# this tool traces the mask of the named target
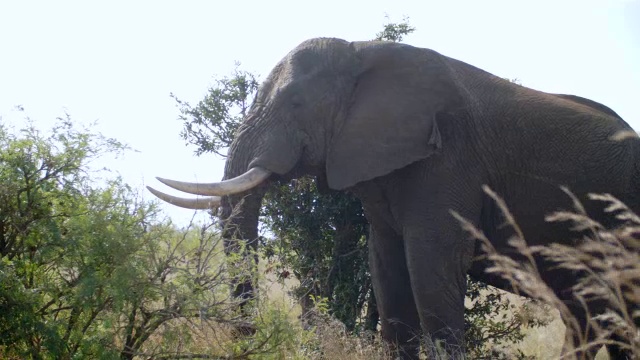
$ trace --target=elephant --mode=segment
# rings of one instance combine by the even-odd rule
[[[428,354],[439,342],[453,349],[462,346],[466,273],[497,287],[506,288],[504,283],[484,271],[490,264],[479,259],[482,251],[451,214],[453,210],[481,230],[497,250],[508,251],[513,230],[503,227],[504,217],[498,206],[482,189],[486,185],[504,199],[529,245],[571,244],[576,235],[565,225],[546,222],[545,215],[558,209],[573,209],[572,199],[560,187],[568,187],[594,219],[613,227],[600,203],[587,200],[588,193],[609,193],[627,204],[634,211],[640,210],[640,142],[636,139],[613,141],[612,136],[633,129],[609,107],[578,96],[546,93],[515,84],[466,63],[427,49],[398,43],[371,41],[350,42],[330,37],[305,40],[278,63],[260,87],[254,101],[229,150],[222,183],[191,183],[159,178],[161,182],[180,191],[209,197],[195,199],[177,198],[150,188],[160,199],[188,208],[205,208],[221,205],[221,217],[226,220],[225,237],[236,235],[246,240],[256,239],[260,202],[270,183],[311,175],[327,188],[354,193],[361,201],[370,226],[369,249],[370,268],[381,324],[381,335],[401,358],[418,358],[421,336],[426,336]],[[581,276],[538,260],[542,276],[586,328],[587,312],[568,290]],[[236,296],[252,296],[253,286],[249,281],[237,285]],[[601,313],[605,305],[595,304],[587,310],[593,314]],[[587,349],[578,356],[592,357],[595,349]],[[567,338],[569,345],[577,345],[577,339]],[[230,216],[236,205],[239,216]]]

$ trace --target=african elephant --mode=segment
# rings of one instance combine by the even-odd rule
[[[639,211],[640,141],[611,141],[612,134],[632,129],[605,105],[580,97],[544,93],[517,85],[465,63],[426,49],[389,42],[348,42],[340,39],[320,38],[303,42],[278,63],[259,89],[254,102],[229,151],[222,183],[199,184],[160,179],[163,183],[184,192],[215,197],[194,200],[172,197],[153,190],[160,198],[184,207],[205,208],[222,200],[222,217],[229,217],[233,207],[241,202],[240,216],[232,219],[229,228],[239,231],[244,239],[255,239],[261,198],[270,181],[310,174],[332,189],[351,191],[361,199],[370,226],[369,255],[383,338],[394,346],[403,358],[417,358],[419,333],[452,346],[460,345],[464,328],[464,299],[467,273],[500,287],[501,283],[483,273],[487,264],[473,259],[480,252],[450,212],[455,211],[483,231],[496,249],[508,249],[507,240],[513,233],[502,226],[503,216],[494,201],[481,190],[485,184],[504,198],[530,245],[565,243],[574,238],[565,227],[545,222],[545,214],[558,209],[572,209],[572,201],[559,187],[564,184],[583,202],[590,216],[605,221],[600,204],[586,200],[586,193],[609,193],[625,202],[633,211]],[[540,271],[581,320],[585,318],[584,309],[578,308],[566,289],[576,281],[576,274],[543,266]],[[238,287],[237,294],[251,292],[250,282]]]

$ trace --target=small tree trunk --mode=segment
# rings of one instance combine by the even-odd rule
[[[376,332],[379,321],[379,315],[376,301],[374,293],[372,288],[370,284],[369,296],[367,302],[367,310],[365,318],[365,323],[364,330],[369,331]]]

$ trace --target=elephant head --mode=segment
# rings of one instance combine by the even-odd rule
[[[445,63],[429,52],[402,44],[379,42],[350,43],[339,39],[320,38],[303,42],[278,63],[259,89],[254,102],[230,149],[225,169],[225,180],[219,183],[187,183],[164,179],[158,179],[169,186],[191,194],[214,196],[242,194],[274,175],[278,177],[293,177],[303,174],[315,175],[326,181],[331,189],[342,190],[390,172],[427,157],[441,147],[440,133],[435,121],[437,113],[460,106],[460,96]],[[183,207],[206,208],[219,203],[220,198],[215,197],[193,200],[171,197],[153,190],[162,199]],[[430,91],[433,96],[424,98],[425,91]],[[223,212],[229,211],[223,201]]]

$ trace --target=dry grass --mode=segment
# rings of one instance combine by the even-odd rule
[[[258,330],[253,337],[239,338],[234,331],[233,324],[226,324],[206,319],[176,319],[163,325],[148,342],[145,348],[141,358],[159,358],[191,354],[213,356],[217,359],[340,359],[370,360],[389,359],[389,353],[377,334],[357,337],[347,333],[342,323],[326,314],[320,304],[317,310],[307,313],[301,320],[301,309],[297,300],[289,295],[298,282],[293,279],[280,279],[272,273],[267,272],[260,282],[260,296],[254,305],[255,311],[252,321]]]
[[[309,313],[303,321],[313,324],[305,328],[300,322],[300,307],[296,299],[290,297],[290,290],[297,284],[294,279],[281,280],[271,273],[262,278],[260,290],[266,300],[260,307],[274,309],[286,315],[284,322],[293,329],[295,347],[284,349],[277,355],[270,354],[269,358],[284,359],[321,359],[332,360],[345,359],[368,360],[389,359],[389,353],[384,343],[374,334],[358,337],[346,333],[343,325],[338,321],[320,312]],[[173,327],[167,326],[152,343],[169,347],[176,351],[184,350],[193,353],[202,353],[233,354],[232,348],[235,340],[231,327],[211,322],[192,321],[188,322],[172,323]],[[526,355],[539,359],[559,359],[566,328],[560,319],[559,311],[553,309],[551,315],[547,313],[548,307],[533,309],[533,316],[551,316],[555,319],[546,327],[525,329],[526,338],[510,350],[521,350]],[[523,298],[508,293],[509,300],[516,304],[524,302]],[[597,360],[603,360],[609,358],[603,348],[598,355]],[[260,359],[265,357],[257,355],[252,358]]]
[[[314,311],[306,313],[303,323],[313,324],[310,329],[315,336],[316,348],[312,351],[305,354],[305,358],[314,359],[324,359],[328,360],[341,359],[367,360],[390,359],[390,352],[387,347],[376,334],[370,334],[358,336],[351,335],[346,332],[343,324],[337,320],[325,314]]]
[[[634,357],[640,356],[640,341],[639,330],[636,324],[640,315],[636,308],[640,301],[640,240],[640,218],[622,203],[609,195],[590,194],[591,201],[602,201],[610,215],[625,225],[612,229],[608,229],[588,216],[581,203],[568,190],[563,189],[574,201],[574,212],[557,212],[547,217],[548,222],[567,222],[576,231],[586,231],[589,235],[579,240],[576,246],[556,245],[528,247],[517,223],[502,200],[487,186],[484,191],[493,198],[504,214],[506,224],[514,229],[516,235],[508,241],[511,246],[526,257],[527,261],[519,262],[497,252],[484,234],[469,222],[455,214],[469,233],[483,242],[483,248],[495,265],[487,270],[499,275],[510,282],[512,286],[520,292],[555,307],[565,321],[567,335],[579,339],[579,345],[561,356],[565,358],[581,357],[580,351],[613,343],[632,353]],[[572,288],[573,294],[584,306],[588,314],[588,327],[592,336],[587,335],[567,306],[542,279],[534,259],[539,257],[554,262],[558,267],[586,274]],[[594,313],[585,304],[596,300],[608,303],[607,311]],[[610,336],[614,334],[620,337],[614,342]]]
[[[279,279],[275,274],[267,272],[261,283],[265,284],[261,287],[264,295],[272,302],[282,305],[282,309],[287,312],[290,321],[300,327],[300,337],[307,337],[307,341],[301,341],[300,348],[290,354],[289,358],[334,360],[341,359],[368,360],[389,359],[389,353],[386,346],[381,340],[377,334],[369,334],[362,336],[356,336],[348,334],[343,324],[334,318],[328,315],[322,310],[323,305],[319,304],[317,309],[307,313],[303,317],[299,300],[292,297],[292,290],[300,283],[294,278]]]
[[[514,353],[518,350],[537,359],[571,358],[574,353],[561,354],[565,333],[576,334],[582,338],[581,348],[592,346],[600,347],[610,342],[609,335],[616,332],[625,340],[619,345],[626,346],[636,357],[640,355],[640,336],[635,324],[640,314],[628,304],[640,304],[640,293],[638,289],[640,282],[640,219],[621,203],[609,195],[591,195],[592,200],[603,202],[612,216],[623,222],[624,226],[610,230],[588,217],[579,202],[574,201],[574,212],[557,212],[546,220],[566,222],[576,230],[586,230],[591,235],[572,247],[555,244],[545,247],[528,247],[514,219],[500,198],[489,189],[485,189],[502,208],[508,225],[514,227],[516,235],[509,243],[527,257],[528,261],[517,262],[498,253],[480,231],[464,220],[460,219],[465,229],[484,242],[485,250],[496,265],[488,270],[510,281],[515,288],[557,309],[550,311],[548,306],[534,309],[533,316],[551,316],[555,319],[546,327],[524,329],[527,337],[511,349]],[[294,279],[281,279],[261,267],[258,273],[266,274],[260,282],[261,303],[256,304],[256,322],[265,332],[280,331],[286,338],[277,340],[276,347],[263,354],[250,357],[257,359],[355,359],[372,360],[389,358],[389,352],[378,336],[373,334],[358,337],[348,334],[341,323],[320,311],[307,314],[301,323],[299,302],[290,296],[290,290],[298,284]],[[228,326],[201,320],[174,322],[160,333],[152,342],[159,351],[161,346],[192,352],[226,354],[235,358],[246,358],[238,348],[238,340]],[[540,256],[556,261],[560,267],[581,271],[589,275],[573,287],[575,292],[585,303],[591,299],[606,299],[610,305],[611,311],[591,315],[589,323],[599,336],[587,340],[566,306],[542,280],[533,258]],[[514,303],[523,302],[522,298],[509,294],[509,300]],[[608,358],[603,347],[596,358],[602,360]],[[561,317],[567,319],[568,327],[561,321]]]
[[[514,344],[510,350],[515,353],[519,350],[525,355],[538,359],[560,359],[566,328],[560,316],[559,311],[548,306],[537,306],[532,309],[532,316],[539,318],[548,317],[551,319],[547,326],[539,327],[527,327],[524,331],[525,337],[520,343]],[[506,292],[505,296],[509,301],[515,304],[519,304],[525,301],[523,297]],[[605,360],[610,359],[604,347],[598,353],[596,360]]]

